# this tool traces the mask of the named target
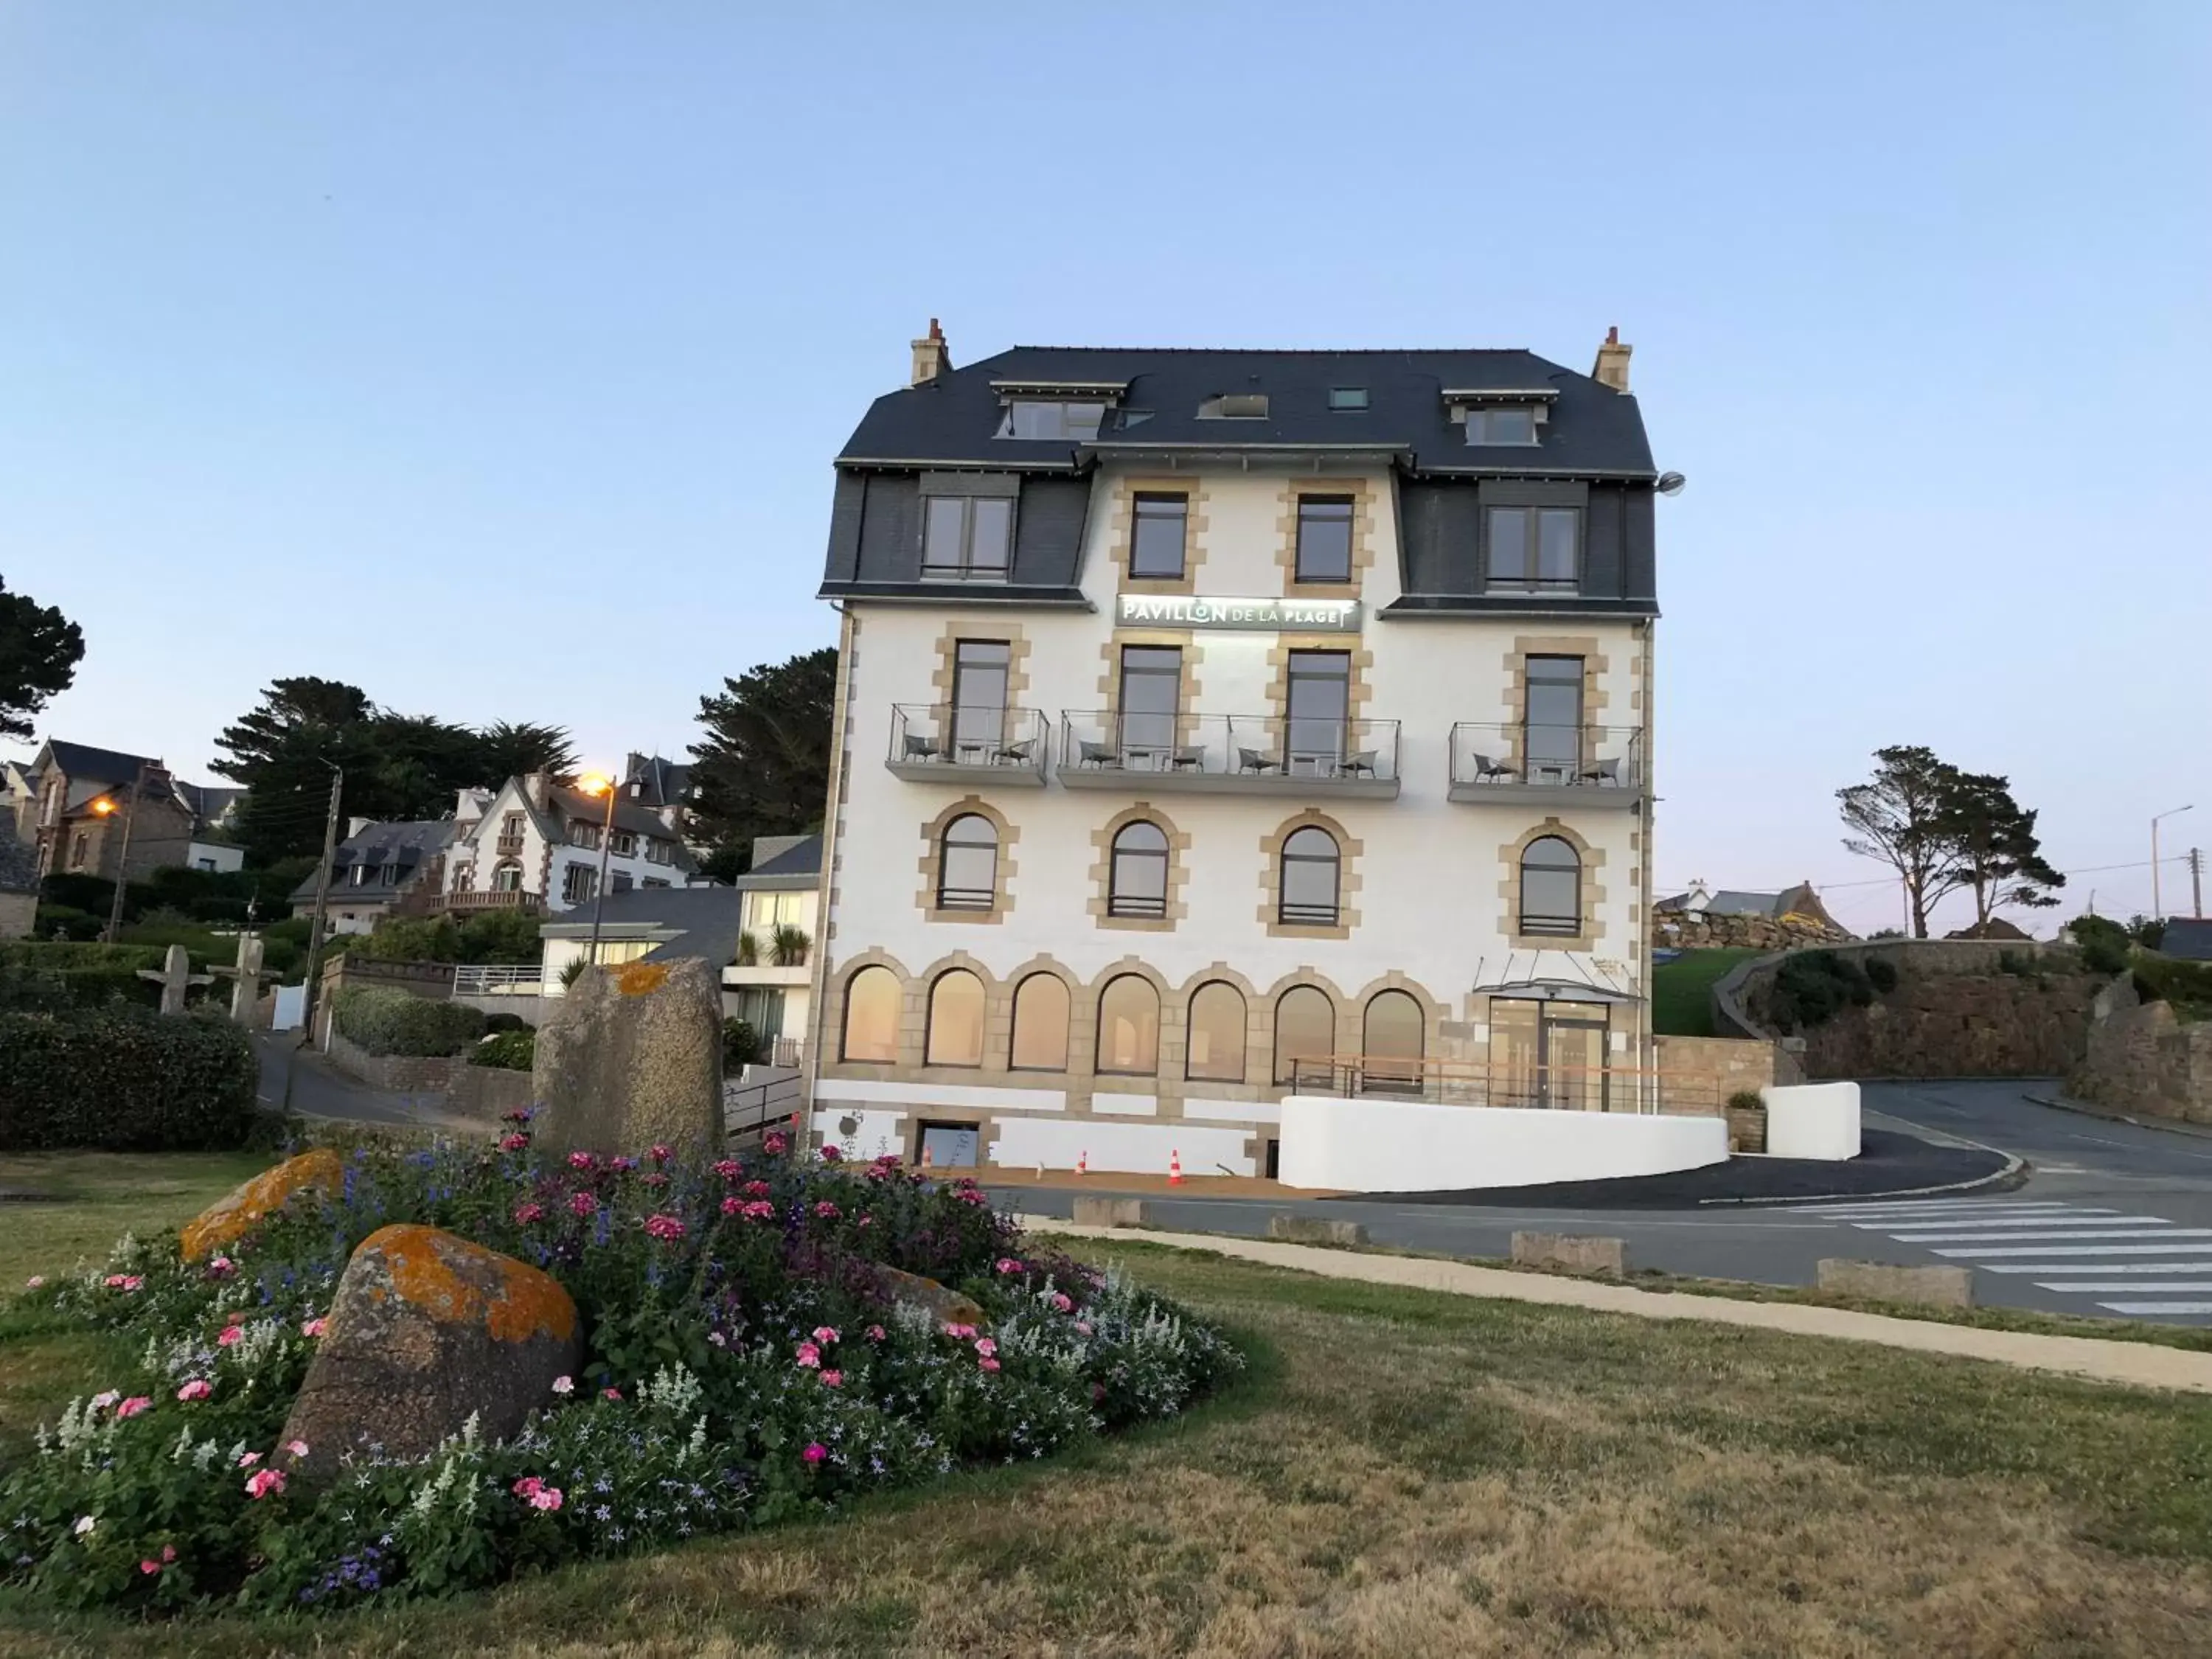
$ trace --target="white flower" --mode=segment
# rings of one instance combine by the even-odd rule
[[[553,1392],[559,1395],[566,1396],[572,1393],[574,1386],[572,1378],[564,1375],[554,1379],[550,1386]]]
[[[88,1534],[94,1529],[96,1523],[95,1517],[88,1515],[79,1518],[74,1525],[73,1531],[76,1535],[82,1536]]]

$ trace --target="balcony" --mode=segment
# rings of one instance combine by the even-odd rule
[[[1310,799],[1325,795],[1394,799],[1399,792],[1399,722],[1253,715],[1191,715],[1064,712],[1061,722],[1056,775],[1064,787],[1221,793]]]
[[[1455,801],[1508,805],[1517,808],[1563,807],[1628,810],[1639,804],[1644,793],[1643,734],[1641,727],[1529,726],[1462,722],[1452,730],[1449,797]]]
[[[1045,779],[1048,724],[1040,711],[999,707],[899,704],[893,707],[886,765],[893,774],[915,781],[974,787],[981,782],[1042,788]]]
[[[528,915],[542,914],[546,908],[543,896],[518,889],[514,890],[458,890],[434,896],[434,908],[453,914],[465,915],[512,909]]]
[[[519,857],[524,850],[525,838],[520,832],[513,835],[504,834],[500,835],[495,838],[495,854],[498,857]]]

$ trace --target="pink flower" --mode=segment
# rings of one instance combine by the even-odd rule
[[[232,1324],[225,1327],[216,1339],[219,1346],[227,1347],[234,1345],[242,1339],[244,1333],[239,1325]]]
[[[579,1191],[572,1194],[569,1202],[569,1206],[573,1213],[580,1217],[590,1216],[599,1209],[599,1200],[590,1192]]]
[[[295,1458],[303,1458],[309,1455],[309,1445],[303,1440],[295,1438],[287,1443],[283,1449]]]
[[[122,1397],[118,1390],[106,1390],[93,1395],[89,1402],[89,1408],[94,1412],[105,1410],[115,1405]]]
[[[1072,1312],[1074,1305],[1071,1298],[1063,1292],[1054,1292],[1052,1298],[1052,1303],[1056,1310],[1064,1314]]]
[[[534,1223],[542,1218],[544,1212],[542,1205],[533,1200],[526,1200],[515,1206],[513,1215],[516,1224],[526,1225]]]
[[[250,1468],[260,1462],[262,1455],[257,1451],[246,1451],[240,1453],[236,1466],[240,1468]]]
[[[672,1155],[672,1149],[665,1144],[654,1144],[649,1149],[649,1155],[656,1164],[665,1164]]]
[[[818,1201],[813,1206],[813,1212],[817,1218],[837,1218],[842,1213],[836,1203],[825,1200]]]
[[[811,1466],[819,1464],[827,1455],[826,1448],[819,1443],[810,1443],[804,1449],[802,1455],[804,1461]]]
[[[988,1205],[989,1201],[988,1194],[980,1189],[972,1188],[957,1192],[954,1196],[961,1201],[977,1206]]]
[[[944,1335],[963,1341],[976,1335],[975,1328],[971,1325],[958,1323],[946,1323],[942,1328]]]
[[[652,1237],[665,1241],[681,1239],[685,1234],[685,1225],[680,1218],[669,1214],[654,1214],[644,1223],[644,1231]]]
[[[824,1385],[833,1388],[842,1387],[842,1371],[835,1369],[827,1369],[820,1371],[820,1379]]]
[[[26,1288],[32,1290],[41,1288],[46,1283],[45,1275],[35,1274],[29,1277],[26,1282]]]
[[[284,1489],[286,1478],[283,1472],[272,1468],[257,1470],[246,1481],[246,1489],[250,1496],[257,1499],[262,1498],[272,1492],[281,1494]]]
[[[187,1381],[177,1390],[176,1398],[180,1401],[192,1401],[209,1398],[212,1393],[211,1382],[203,1378],[194,1378]]]
[[[105,1287],[122,1290],[127,1292],[136,1291],[142,1288],[144,1281],[142,1276],[117,1273],[107,1275],[103,1281]]]
[[[564,1375],[555,1378],[550,1385],[551,1391],[560,1396],[566,1397],[573,1392],[574,1385],[570,1376]]]
[[[154,1401],[149,1396],[136,1396],[123,1400],[117,1407],[115,1414],[118,1420],[132,1418],[151,1408]]]
[[[1088,1322],[1079,1321],[1075,1323],[1074,1328],[1078,1334],[1087,1337],[1092,1334],[1092,1327]]]
[[[143,1575],[157,1575],[161,1570],[161,1563],[152,1559],[143,1559],[139,1565]]]
[[[743,1212],[746,1218],[757,1220],[772,1219],[775,1213],[775,1206],[770,1202],[764,1200],[753,1200],[744,1205]]]
[[[625,1156],[618,1156],[609,1160],[609,1169],[619,1173],[626,1173],[635,1170],[637,1166],[637,1159]]]
[[[763,1146],[764,1152],[771,1157],[782,1155],[788,1150],[789,1139],[783,1134],[772,1133],[763,1137]]]
[[[823,1161],[828,1164],[835,1164],[841,1161],[842,1155],[840,1148],[835,1145],[826,1144],[820,1150],[820,1155]]]
[[[301,1328],[302,1334],[311,1338],[319,1339],[325,1335],[328,1328],[328,1320],[326,1316],[316,1316],[303,1322]]]
[[[560,1489],[546,1486],[532,1494],[529,1499],[532,1508],[543,1511],[556,1511],[562,1506],[563,1496]]]
[[[858,1218],[857,1225],[864,1229],[872,1225],[872,1217],[866,1214],[862,1214]]]
[[[1000,1362],[994,1358],[987,1357],[981,1359],[979,1363],[981,1370],[987,1372],[996,1372],[1001,1369]]]
[[[586,1151],[575,1151],[568,1154],[566,1161],[570,1168],[581,1171],[589,1171],[594,1167],[595,1160],[592,1154]]]
[[[505,1152],[514,1152],[524,1150],[530,1145],[530,1136],[521,1133],[514,1133],[502,1137],[498,1143],[499,1150]]]
[[[665,1172],[659,1170],[647,1172],[641,1179],[643,1183],[651,1188],[658,1188],[666,1187],[670,1182],[670,1176]]]
[[[738,1213],[744,1206],[742,1200],[734,1195],[728,1195],[721,1200],[720,1208],[722,1214],[728,1215]]]
[[[749,1198],[768,1198],[771,1189],[768,1182],[756,1179],[746,1183],[743,1190]]]
[[[221,1278],[230,1276],[235,1272],[235,1263],[226,1255],[216,1255],[206,1264],[205,1272],[209,1277]]]
[[[879,1343],[886,1340],[886,1334],[884,1328],[879,1324],[872,1324],[867,1327],[864,1334],[868,1341]]]
[[[742,1166],[737,1160],[726,1158],[716,1162],[711,1167],[714,1173],[726,1181],[734,1181],[742,1172]]]
[[[603,1389],[602,1393],[603,1400],[619,1402],[623,1398],[618,1388],[610,1386]]]
[[[1024,1266],[1019,1261],[1010,1258],[1000,1258],[994,1265],[995,1271],[1001,1275],[1018,1273],[1024,1271]]]
[[[811,1334],[817,1342],[827,1345],[834,1345],[840,1340],[840,1334],[833,1328],[823,1326],[816,1328]]]
[[[819,1368],[821,1361],[820,1350],[812,1341],[802,1341],[797,1346],[795,1364],[801,1367]]]
[[[997,1349],[994,1340],[988,1336],[976,1338],[974,1345],[975,1352],[984,1359],[988,1361],[996,1354]]]
[[[513,1483],[512,1491],[515,1495],[526,1498],[533,1498],[544,1486],[542,1479],[535,1476],[520,1478]]]

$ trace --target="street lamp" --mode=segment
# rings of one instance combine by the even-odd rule
[[[2159,823],[2163,818],[2194,810],[2192,804],[2154,815],[2150,821],[2151,835],[2153,896],[2152,920],[2154,923],[2162,919],[2162,912],[2160,882],[2160,857]]]
[[[611,778],[592,773],[579,779],[576,787],[583,793],[590,797],[604,793],[606,802],[603,823],[598,877],[594,890],[592,926],[586,963],[598,965],[604,898],[608,879],[608,860],[611,849],[612,825],[619,788]]]

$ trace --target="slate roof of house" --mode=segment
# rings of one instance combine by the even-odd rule
[[[2184,960],[2212,962],[2212,919],[2171,918],[2166,921],[2160,948],[2160,954]]]
[[[73,781],[116,785],[131,783],[141,766],[160,768],[159,760],[58,739],[48,739],[41,750],[48,764]]]
[[[675,843],[677,861],[671,867],[687,872],[696,867],[696,861],[684,847],[678,831],[671,828],[656,811],[638,801],[617,798],[613,819],[615,828]],[[606,822],[605,798],[556,786],[548,791],[548,798],[558,809],[562,818],[599,824]]]
[[[1418,471],[1654,476],[1650,451],[1635,398],[1524,349],[1275,350],[1017,347],[877,398],[837,458],[841,465],[981,464],[1018,469],[1075,470],[1091,456],[1160,447],[1336,448],[1398,452]],[[1005,390],[1068,383],[1109,383],[1121,391],[1094,443],[997,437]],[[1544,392],[1550,410],[1540,447],[1470,447],[1450,417],[1445,392]],[[1270,399],[1265,418],[1217,418],[1198,414],[1208,398],[1262,392]],[[1331,388],[1364,388],[1368,407],[1357,412],[1330,410]]]
[[[1780,892],[1762,892],[1738,890],[1713,890],[1705,908],[1707,914],[1763,916],[1774,919],[1795,912],[1825,917],[1826,914],[1811,884],[1802,883]],[[1679,910],[1686,908],[1691,895],[1685,893],[1656,900],[1655,910]]]
[[[607,894],[600,908],[601,929],[631,937],[665,933],[675,934],[642,958],[649,961],[690,957],[703,958],[719,968],[734,959],[740,930],[744,893],[726,885],[631,890]],[[592,922],[587,910],[578,919],[547,921],[541,929],[541,938],[564,939],[589,938]]]
[[[688,764],[676,763],[657,755],[647,756],[632,753],[628,758],[626,783],[628,798],[653,807],[678,805],[687,798],[690,791],[692,768]]]
[[[339,843],[334,854],[332,896],[356,902],[373,902],[393,899],[422,866],[445,849],[453,840],[456,827],[452,819],[372,823]],[[357,865],[380,872],[386,866],[397,866],[401,874],[397,884],[379,879],[356,885],[343,882],[342,874]],[[317,878],[311,873],[291,895],[294,902],[313,902],[317,886]]]
[[[244,787],[196,784],[178,781],[174,786],[177,794],[203,823],[211,823],[221,818],[226,811],[244,799],[248,792]]]
[[[801,889],[815,885],[820,873],[823,848],[821,834],[792,837],[757,837],[754,843],[755,864],[747,873],[734,879],[733,886],[739,890],[783,890]]]

